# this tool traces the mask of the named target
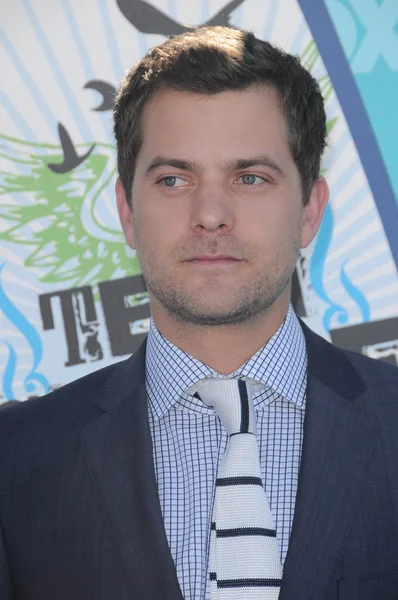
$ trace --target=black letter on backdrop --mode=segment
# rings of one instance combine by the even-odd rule
[[[98,284],[112,353],[115,357],[133,353],[139,346],[146,336],[146,333],[132,334],[130,328],[131,323],[150,317],[150,308],[149,303],[133,306],[128,306],[126,302],[126,297],[136,294],[146,292],[146,287],[145,282],[142,276],[138,275],[120,279],[105,281]]]
[[[68,350],[68,360],[64,366],[71,366],[87,362],[80,356],[75,313],[72,297],[78,293],[82,294],[84,302],[86,318],[87,322],[96,321],[97,318],[92,290],[90,286],[84,286],[79,288],[75,288],[43,294],[39,296],[39,303],[44,330],[54,329],[54,322],[51,302],[51,298],[58,297],[60,300],[66,339]]]

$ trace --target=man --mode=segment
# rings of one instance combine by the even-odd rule
[[[137,252],[150,295],[152,317],[148,339],[131,358],[92,374],[42,398],[4,409],[1,413],[0,543],[0,596],[2,600],[139,599],[278,598],[282,600],[392,600],[398,598],[398,460],[397,369],[334,347],[299,322],[290,305],[290,284],[300,248],[308,246],[317,233],[328,197],[327,184],[319,174],[326,133],[323,101],[316,83],[294,58],[245,32],[215,26],[179,36],[153,49],[125,76],[116,98],[114,114],[120,176],[116,185],[117,204],[126,240]],[[238,409],[224,390],[239,390],[241,430],[257,457],[237,455],[241,476],[229,477],[235,438],[225,424]],[[242,526],[256,494],[264,509],[253,509],[250,518],[269,518],[269,526]],[[237,479],[248,485],[244,503],[231,494]],[[219,529],[220,519],[243,519],[233,530]],[[242,563],[266,575],[242,577]],[[264,540],[270,553],[253,552]],[[225,403],[216,411],[217,389]],[[229,580],[220,576],[222,569],[231,574]]]

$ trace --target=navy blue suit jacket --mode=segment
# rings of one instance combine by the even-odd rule
[[[93,373],[46,396],[2,408],[0,414],[0,600],[181,600],[182,596],[165,534],[155,477],[145,389],[145,342],[131,358]],[[398,600],[398,371],[395,367],[335,348],[303,325],[308,349],[308,384],[303,449],[293,527],[284,569],[280,600]]]

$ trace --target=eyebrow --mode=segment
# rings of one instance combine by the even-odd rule
[[[274,160],[267,156],[257,156],[252,158],[240,159],[225,162],[222,168],[223,172],[228,172],[242,170],[256,166],[264,166],[271,169],[273,171],[280,177],[285,178],[286,174],[278,164]],[[197,173],[204,169],[197,163],[193,161],[159,156],[155,156],[150,162],[144,173],[145,179],[149,178],[152,173],[163,166],[168,166],[182,170]]]
[[[158,169],[163,166],[168,166],[182,170],[193,172],[199,172],[201,169],[198,164],[192,161],[188,161],[186,160],[169,158],[160,156],[155,156],[150,162],[144,173],[144,178],[148,178],[152,173]]]
[[[226,171],[232,171],[243,170],[255,166],[264,166],[269,168],[282,178],[286,177],[285,173],[282,169],[274,160],[267,156],[259,156],[251,158],[245,159],[240,159],[226,163]]]

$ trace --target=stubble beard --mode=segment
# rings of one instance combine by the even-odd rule
[[[293,273],[298,259],[300,246],[296,239],[289,249],[281,247],[275,254],[275,260],[271,266],[264,261],[264,270],[257,270],[253,275],[250,282],[247,278],[234,289],[230,287],[228,294],[223,285],[217,290],[216,274],[213,273],[208,285],[204,284],[202,289],[188,290],[185,282],[157,266],[156,256],[147,246],[144,252],[138,253],[143,274],[148,290],[165,311],[182,324],[207,327],[224,326],[239,327],[266,315],[277,300],[290,284]],[[211,296],[206,302],[206,290]]]

